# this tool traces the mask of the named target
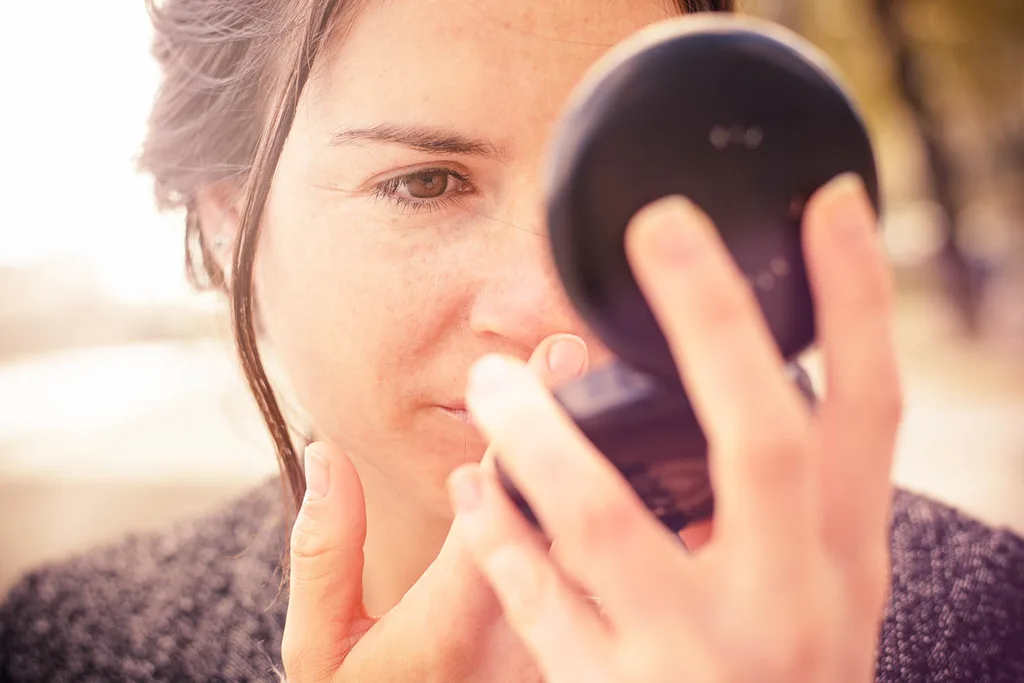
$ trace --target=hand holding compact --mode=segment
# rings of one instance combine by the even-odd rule
[[[549,683],[645,683],[670,680],[817,683],[872,680],[876,644],[889,584],[889,473],[900,412],[900,393],[890,328],[891,286],[869,198],[858,178],[845,175],[812,197],[806,216],[805,245],[828,381],[826,396],[813,412],[786,374],[784,360],[754,296],[710,220],[685,199],[664,199],[639,214],[628,232],[628,253],[639,283],[665,335],[681,379],[708,440],[711,479],[717,502],[711,541],[689,555],[651,512],[615,466],[591,444],[552,396],[517,363],[495,355],[480,362],[472,374],[467,399],[474,418],[491,439],[507,472],[557,549],[550,555],[491,474],[471,465],[456,471],[451,481],[458,531],[495,590],[511,623],[530,648]],[[583,594],[600,597],[600,613]]]
[[[555,390],[555,397],[595,447],[623,474],[651,511],[673,531],[712,515],[714,504],[708,471],[706,439],[679,377],[670,346],[629,265],[624,247],[626,227],[640,209],[663,197],[682,194],[711,217],[724,244],[764,314],[766,325],[796,384],[810,400],[810,386],[796,359],[815,339],[816,320],[800,241],[804,210],[813,193],[838,174],[852,172],[863,178],[870,202],[877,212],[878,192],[873,150],[860,118],[826,59],[800,37],[766,22],[736,17],[683,17],[653,25],[620,44],[594,65],[573,95],[554,138],[548,172],[550,243],[561,281],[580,316],[619,359]],[[534,520],[532,511],[500,466],[503,485],[527,519]]]
[[[791,33],[752,20],[683,18],[650,28],[612,51],[582,84],[560,129],[552,157],[549,215],[552,247],[565,290],[584,319],[620,360],[555,390],[554,397],[511,360],[492,356],[475,367],[467,394],[468,406],[498,452],[499,478],[469,465],[450,479],[459,531],[502,602],[507,617],[531,650],[549,683],[670,681],[816,683],[871,680],[877,639],[889,582],[889,474],[901,406],[890,328],[891,286],[877,231],[878,194],[872,149],[861,121],[819,53]],[[824,352],[828,388],[821,403],[812,404],[792,361],[816,339]],[[708,543],[689,556],[672,532],[714,514]],[[532,533],[530,521],[545,529],[553,552]],[[600,598],[600,613],[586,596]]]

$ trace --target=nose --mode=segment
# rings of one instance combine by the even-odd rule
[[[570,333],[582,337],[587,344],[591,367],[601,363],[608,351],[590,331],[574,309],[561,284],[551,253],[542,203],[538,201],[517,209],[512,208],[490,217],[488,229],[488,256],[484,261],[470,312],[469,324],[472,332],[485,337],[498,337],[506,352],[525,358],[544,338],[557,333]]]

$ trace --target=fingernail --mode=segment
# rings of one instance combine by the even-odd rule
[[[567,379],[580,375],[586,362],[587,354],[585,343],[576,336],[567,336],[552,343],[548,350],[547,358],[549,369],[556,378]]]
[[[826,184],[826,191],[836,196],[855,195],[861,195],[865,194],[865,188],[863,180],[860,175],[854,172],[844,172],[834,178]]]
[[[304,454],[304,464],[306,483],[305,500],[310,501],[317,501],[326,497],[330,487],[330,472],[328,458],[317,452],[315,444],[311,444],[306,447]]]
[[[484,395],[499,392],[507,385],[512,369],[510,362],[501,356],[492,354],[484,357],[475,363],[471,368],[468,385],[468,391]]]
[[[677,265],[689,263],[704,257],[707,244],[702,225],[703,217],[701,210],[689,200],[681,196],[670,196],[661,199],[644,208],[636,218],[649,224],[651,255],[658,261],[666,265]]]
[[[480,479],[480,472],[478,467],[472,466],[470,467],[462,467],[452,472],[449,478],[449,484],[456,513],[469,513],[479,508],[482,498],[482,487]]]
[[[861,241],[875,223],[874,212],[862,178],[856,173],[848,172],[836,177],[826,185],[823,191],[825,201],[833,215],[833,222],[844,238],[851,241]]]

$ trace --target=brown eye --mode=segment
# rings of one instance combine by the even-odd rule
[[[433,199],[442,196],[448,188],[450,174],[445,172],[432,172],[423,174],[412,176],[405,183],[408,193],[413,199]]]
[[[403,211],[415,212],[440,210],[472,190],[472,186],[466,176],[451,168],[438,167],[434,168],[424,168],[412,173],[385,181],[373,188],[372,196],[386,199],[393,205]]]

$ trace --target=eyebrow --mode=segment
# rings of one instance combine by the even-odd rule
[[[361,142],[373,142],[403,145],[427,153],[438,155],[452,154],[504,159],[508,157],[508,151],[505,147],[496,145],[488,141],[470,138],[456,132],[430,126],[416,125],[380,124],[371,127],[339,130],[332,134],[331,145],[357,144]]]

